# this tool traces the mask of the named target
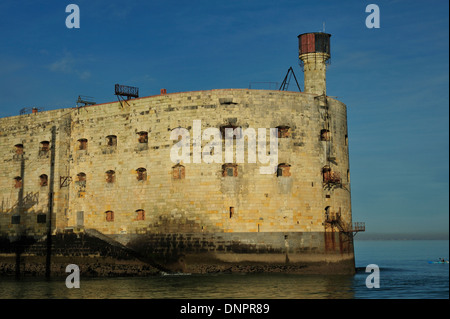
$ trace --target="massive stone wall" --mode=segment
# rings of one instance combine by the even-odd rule
[[[34,114],[30,114],[0,119],[0,180],[0,233],[12,236],[39,236],[45,233],[48,225],[49,197],[52,181],[53,183],[54,199],[52,225],[60,228],[66,225],[66,215],[68,208],[68,193],[66,189],[59,187],[60,176],[69,176],[68,160],[69,155],[69,143],[71,116],[72,110],[57,110]],[[54,148],[54,164],[52,170],[52,152]]]
[[[27,232],[35,235],[45,230],[45,222],[38,223],[38,214],[46,214],[48,210],[48,186],[41,186],[40,175],[50,176],[50,160],[48,154],[39,150],[40,142],[49,141],[55,145],[54,206],[55,219],[52,225],[59,229],[80,226],[97,229],[106,234],[166,233],[275,232],[324,232],[325,207],[329,207],[328,212],[340,212],[345,223],[351,221],[346,105],[333,99],[305,93],[231,89],[168,94],[97,105],[75,109],[65,109],[0,119],[0,198],[0,232],[10,234]],[[245,128],[267,128],[267,149],[269,149],[269,128],[288,127],[287,137],[278,139],[279,151],[278,162],[290,165],[287,176],[272,174],[260,174],[259,168],[268,164],[254,163],[238,164],[234,176],[223,176],[221,163],[191,163],[180,163],[185,169],[175,168],[169,154],[176,141],[169,140],[171,131],[179,127],[188,129],[192,138],[194,120],[201,120],[202,131],[208,128],[229,125]],[[323,168],[328,165],[341,176],[341,185],[324,185]],[[328,141],[323,141],[323,129],[329,129]],[[22,215],[17,225],[13,223],[13,214]],[[23,145],[23,154],[18,154],[15,145]],[[22,186],[17,187],[15,177],[22,177]],[[207,145],[208,141],[202,141],[202,147]],[[56,131],[52,137],[52,126]]]

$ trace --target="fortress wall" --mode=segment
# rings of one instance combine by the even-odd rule
[[[347,133],[345,105],[328,97],[334,155],[337,159],[333,169],[339,172],[347,189],[328,190],[323,188],[321,168],[327,163],[325,152],[326,143],[320,140],[320,131],[324,126],[323,111],[314,95],[291,92],[246,90],[234,89],[179,93],[136,99],[120,103],[116,102],[75,109],[44,112],[0,119],[1,181],[1,232],[10,231],[20,226],[11,224],[11,216],[16,212],[19,195],[38,194],[38,202],[25,204],[24,210],[30,214],[23,215],[20,225],[34,233],[42,231],[45,225],[34,222],[37,214],[48,212],[48,187],[39,186],[39,175],[44,174],[50,176],[50,158],[39,153],[39,141],[52,141],[51,128],[56,127],[55,185],[55,199],[56,227],[77,226],[77,212],[83,212],[83,223],[86,228],[95,228],[107,234],[122,233],[244,232],[323,231],[323,215],[325,206],[331,206],[333,211],[340,209],[346,220],[351,221],[349,186],[347,182],[348,154],[345,138]],[[202,130],[231,123],[244,128],[267,128],[267,151],[269,147],[269,128],[285,125],[291,127],[290,138],[279,138],[279,162],[291,164],[289,177],[260,174],[259,168],[268,164],[254,163],[238,164],[236,177],[223,177],[221,163],[182,163],[185,167],[185,179],[172,178],[172,168],[175,164],[170,159],[170,150],[176,142],[169,139],[171,130],[178,127],[187,128],[193,138],[193,120],[201,120]],[[24,144],[24,172],[23,189],[14,187],[14,176],[20,176],[21,159],[13,153],[15,144]],[[146,168],[147,178],[138,182],[136,168]],[[117,147],[108,147],[106,136],[117,135]],[[115,171],[115,183],[106,183],[106,173],[109,169]],[[137,132],[148,132],[148,143],[139,143]],[[73,179],[67,187],[60,187],[60,177],[69,176]],[[114,211],[114,221],[106,221],[106,211]],[[87,149],[81,151],[79,139],[87,139]],[[145,210],[145,220],[139,220],[137,209]],[[78,182],[78,173],[86,173],[86,182]],[[230,206],[234,210],[230,218]],[[203,140],[202,147],[209,142]]]
[[[71,143],[72,160],[70,166],[71,175],[75,180],[77,173],[86,173],[86,186],[82,193],[74,181],[70,186],[69,225],[76,225],[77,212],[84,211],[84,227],[97,229],[106,234],[120,233],[253,232],[301,231],[323,231],[323,214],[325,206],[331,206],[336,212],[340,206],[344,218],[351,219],[349,191],[343,189],[323,190],[321,170],[326,163],[324,148],[325,142],[320,141],[320,131],[323,125],[317,100],[312,95],[290,92],[243,90],[214,90],[210,91],[178,93],[138,99],[120,103],[111,103],[82,108],[73,112]],[[175,164],[170,159],[170,152],[175,142],[170,140],[170,130],[179,127],[187,128],[193,138],[193,120],[201,120],[202,130],[230,123],[245,128],[273,128],[283,124],[291,127],[291,138],[279,138],[279,163],[290,163],[291,177],[278,177],[274,174],[265,175],[259,173],[260,162],[238,164],[238,177],[223,177],[220,163],[182,163],[185,167],[185,178],[181,180],[172,179],[172,168]],[[345,105],[329,98],[330,111],[332,120],[334,149],[338,164],[335,168],[345,178],[348,167],[348,157],[345,145],[346,125]],[[106,146],[106,138],[109,134],[117,136],[117,147],[112,149]],[[148,132],[148,145],[143,145],[138,142],[139,131]],[[88,150],[77,150],[77,142],[81,137],[88,140]],[[136,169],[141,167],[147,170],[146,181],[138,181]],[[106,173],[109,169],[115,171],[115,183],[106,183]],[[106,221],[105,211],[114,211],[114,221]],[[138,209],[145,210],[145,220],[138,220]],[[234,209],[233,215],[230,219],[230,206]],[[202,141],[203,148],[209,141]]]
[[[54,142],[56,151],[55,156],[54,190],[55,194],[55,200],[54,211],[58,221],[64,220],[63,216],[68,207],[67,196],[59,186],[59,175],[68,175],[67,159],[69,155],[66,149],[69,133],[66,127],[70,127],[70,110],[55,110],[0,119],[0,175],[0,233],[7,233],[14,236],[26,235],[33,236],[38,236],[46,232],[47,220],[45,216],[38,221],[38,215],[46,215],[48,211],[49,187],[51,180],[50,168],[52,137],[52,128],[55,128]],[[42,141],[50,142],[48,151],[42,150]],[[46,175],[48,179],[46,185],[41,183],[40,175]],[[17,177],[21,178],[18,186],[15,178]],[[16,145],[23,146],[22,150],[18,150]],[[55,217],[53,223],[57,223]],[[15,222],[11,221],[15,218]]]

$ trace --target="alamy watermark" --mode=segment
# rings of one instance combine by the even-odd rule
[[[378,265],[374,264],[368,264],[366,268],[365,273],[370,273],[367,277],[365,283],[367,288],[371,289],[374,288],[380,288],[380,271]]]
[[[65,11],[66,13],[70,13],[66,18],[65,23],[67,28],[71,29],[74,28],[80,28],[80,10],[78,5],[74,4],[69,4],[68,6],[67,4]]]
[[[202,132],[201,127],[201,120],[193,120],[192,138],[187,128],[177,128],[173,129],[170,135],[170,140],[178,140],[178,142],[172,146],[170,153],[170,157],[173,163],[178,164],[181,162],[188,163],[223,163],[239,163],[245,163],[244,144],[247,136],[247,163],[256,163],[257,159],[262,164],[268,164],[260,168],[260,174],[272,174],[276,172],[278,161],[278,128],[269,128],[269,154],[267,154],[267,128],[259,128],[256,130],[252,128],[243,129],[239,127],[234,128],[228,127],[224,129],[224,138],[222,138],[222,134],[220,129],[213,127],[209,127]],[[223,142],[225,145],[225,158],[223,158]],[[205,145],[202,149],[202,141],[210,141]],[[234,141],[236,141],[236,154],[234,154]],[[191,150],[191,139],[192,141],[192,153]]]
[[[365,11],[366,13],[370,13],[366,18],[365,23],[367,28],[371,29],[372,28],[380,28],[380,10],[378,5],[374,4],[369,4],[368,6],[367,4]]]
[[[70,264],[67,266],[65,271],[69,273],[69,272],[72,273],[68,275],[65,282],[67,288],[80,288],[80,271],[79,267],[75,264]]]

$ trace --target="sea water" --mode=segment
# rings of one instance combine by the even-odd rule
[[[435,261],[439,258],[449,258],[449,240],[409,241],[359,241],[355,239],[356,267],[358,272],[353,276],[273,274],[239,274],[177,275],[132,278],[128,277],[116,278],[84,278],[80,273],[80,288],[67,289],[64,278],[53,278],[49,280],[42,278],[21,278],[17,280],[13,278],[0,277],[0,299],[59,299],[63,298],[92,299],[192,299],[449,299],[449,264],[429,264],[428,261]],[[365,269],[370,263],[379,266],[379,288],[367,288],[366,278],[372,274]]]

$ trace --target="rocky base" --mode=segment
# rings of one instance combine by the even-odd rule
[[[128,260],[120,261],[109,258],[97,257],[80,257],[76,258],[70,257],[59,257],[57,256],[52,258],[51,269],[51,277],[67,277],[70,273],[65,271],[68,264],[75,264],[79,267],[81,276],[90,277],[122,277],[151,276],[159,273],[159,271],[149,265],[136,260],[132,261]],[[46,270],[46,262],[45,257],[39,256],[22,256],[21,258],[19,275],[26,277],[44,277]],[[16,276],[16,256],[0,256],[0,276]]]

